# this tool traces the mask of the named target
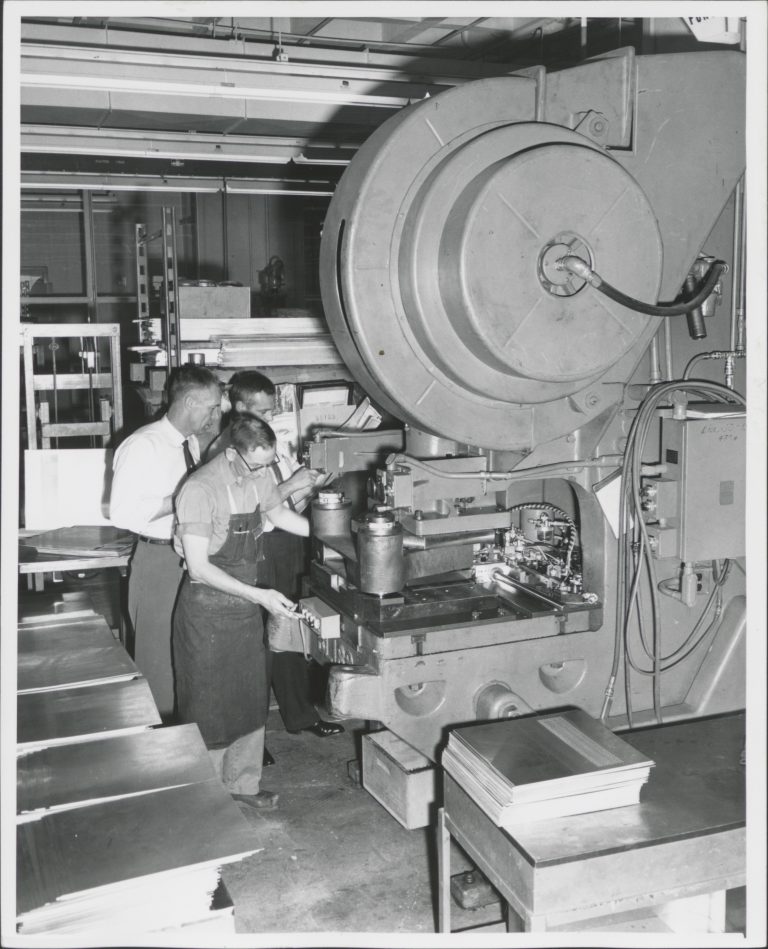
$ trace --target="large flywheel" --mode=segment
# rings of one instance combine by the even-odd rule
[[[421,430],[484,448],[525,449],[575,429],[607,408],[616,391],[617,373],[627,376],[658,324],[605,298],[558,265],[561,258],[573,253],[585,260],[609,282],[642,301],[656,302],[661,277],[662,247],[655,215],[638,183],[607,152],[578,133],[557,125],[535,121],[534,82],[521,77],[476,81],[410,106],[381,126],[362,147],[341,180],[325,222],[321,253],[321,284],[326,315],[339,351],[362,386],[386,409]]]

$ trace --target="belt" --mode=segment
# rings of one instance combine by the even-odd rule
[[[151,537],[144,535],[138,534],[137,536],[139,541],[142,541],[149,544],[166,545],[170,545],[172,540],[167,539]]]

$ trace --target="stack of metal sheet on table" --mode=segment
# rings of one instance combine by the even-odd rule
[[[114,638],[105,619],[90,608],[71,611],[27,616],[20,620],[18,637],[17,741],[21,750],[27,751],[64,742],[81,741],[94,737],[145,730],[162,722],[148,685],[123,648]]]
[[[120,660],[111,655],[111,631],[97,615],[88,609],[25,618],[19,623],[20,677],[30,690],[18,694],[17,797],[17,929],[21,934],[78,936],[90,941],[159,932],[234,931],[233,906],[220,880],[221,867],[256,851],[256,836],[215,774],[197,725],[153,729],[161,720],[146,683],[125,654]],[[93,655],[80,662],[64,662],[64,673],[49,664],[55,636],[61,653],[105,649],[101,676],[87,676],[98,665]],[[43,655],[47,662],[25,664],[24,657]],[[44,688],[44,669],[50,669],[50,688]]]
[[[647,781],[654,762],[611,731],[603,723],[577,708],[566,708],[556,712],[543,713],[461,727],[450,732],[447,746],[442,756],[442,766],[498,826],[508,829],[538,821],[638,804],[641,789]]]
[[[115,639],[105,619],[94,613],[93,617],[63,624],[42,624],[22,623],[19,627],[17,692],[23,694],[133,679],[139,676],[139,671],[119,642]]]
[[[25,534],[25,543],[35,549],[38,553],[53,556],[111,557],[131,550],[135,539],[131,532],[110,526],[86,525],[76,525],[57,528],[36,533]]]

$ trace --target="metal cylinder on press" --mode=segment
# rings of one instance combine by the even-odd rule
[[[352,503],[340,492],[321,490],[312,502],[311,509],[311,517],[313,533],[318,536],[349,536],[351,528],[351,517]]]
[[[357,548],[359,575],[359,587],[362,592],[381,596],[401,591],[404,581],[403,529],[390,512],[373,512],[359,519],[357,530]]]

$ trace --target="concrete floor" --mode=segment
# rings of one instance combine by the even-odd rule
[[[436,932],[436,919],[433,904],[435,861],[434,835],[425,830],[407,831],[348,775],[347,763],[356,757],[363,722],[347,722],[345,734],[326,738],[286,733],[277,713],[271,712],[266,744],[277,761],[263,772],[262,787],[280,792],[279,810],[261,814],[243,806],[242,811],[257,832],[263,849],[239,864],[226,868],[223,877],[235,906],[237,932]]]
[[[345,734],[323,739],[307,733],[292,735],[285,732],[278,711],[271,711],[267,731],[267,746],[277,760],[263,772],[262,787],[280,792],[279,808],[264,814],[242,806],[242,812],[260,837],[259,851],[247,859],[224,869],[223,878],[235,906],[235,920],[237,933],[316,933],[325,932],[396,933],[435,933],[437,929],[436,840],[433,828],[406,831],[373,797],[350,778],[347,763],[357,758],[365,722],[347,722]],[[483,925],[479,933],[506,933],[499,902],[471,910],[452,905],[453,931]],[[744,888],[729,892],[727,904],[728,932],[744,932]],[[472,866],[454,843],[450,870],[456,874]],[[620,931],[650,932],[647,922],[627,923]]]
[[[248,859],[224,868],[222,876],[235,907],[235,924],[237,933],[435,933],[437,929],[437,875],[436,836],[433,827],[408,831],[349,775],[348,763],[359,761],[364,721],[345,722],[344,734],[322,739],[307,733],[288,735],[275,705],[267,725],[267,746],[277,760],[264,771],[262,787],[280,792],[279,810],[263,814],[244,807],[241,811],[260,837],[259,850]],[[87,582],[71,580],[49,593],[49,597],[65,588],[85,592],[96,609],[116,628],[120,600],[116,578],[106,581],[101,573]],[[484,926],[477,935],[506,933],[500,902],[469,911],[452,904],[452,931]],[[745,888],[727,893],[727,932],[745,933]],[[450,872],[457,874],[473,866],[453,842]],[[602,931],[651,932],[647,922],[626,921]],[[39,605],[46,601],[45,595],[33,595]]]

